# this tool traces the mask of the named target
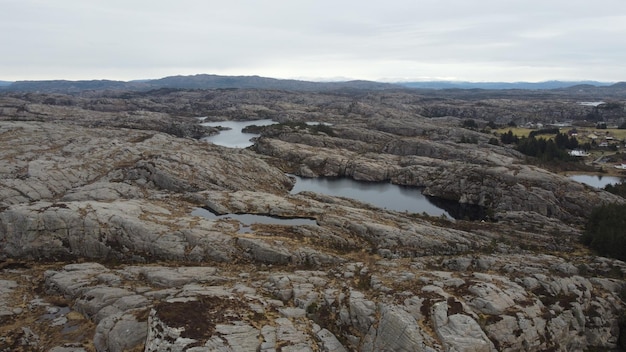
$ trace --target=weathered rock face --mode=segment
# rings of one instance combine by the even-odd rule
[[[3,243],[4,254],[11,257],[32,259],[97,258],[108,260],[118,260],[151,261],[159,258],[168,260],[197,261],[210,259],[219,261],[231,260],[236,251],[233,247],[232,239],[213,227],[212,223],[200,221],[195,229],[184,229],[192,222],[197,222],[197,219],[182,220],[169,210],[152,204],[129,200],[106,203],[90,202],[78,202],[56,203],[39,202],[34,205],[20,205],[10,207],[0,215],[0,239]],[[152,221],[141,220],[147,214],[151,215]]]
[[[3,139],[2,151],[5,162],[2,171],[0,202],[2,206],[41,200],[59,200],[66,196],[75,199],[82,199],[78,194],[83,193],[83,199],[91,200],[100,197],[112,199],[142,196],[133,186],[175,192],[195,191],[210,189],[264,189],[273,193],[282,192],[291,187],[291,181],[279,171],[245,152],[227,152],[222,148],[192,140],[175,138],[167,135],[146,131],[103,129],[88,129],[79,127],[27,122],[3,122],[0,129]],[[257,177],[257,183],[248,182]]]
[[[579,223],[589,204],[619,201],[613,195],[590,189],[535,167],[524,165],[516,152],[484,143],[483,133],[459,129],[457,118],[421,119],[399,102],[376,102],[377,96],[367,97],[368,105],[339,98],[329,103],[329,96],[306,95],[300,103],[279,100],[285,93],[257,93],[272,104],[258,105],[238,103],[228,116],[256,116],[281,111],[298,112],[281,118],[332,116],[334,135],[296,130],[268,130],[252,150],[234,150],[149,129],[150,119],[174,120],[162,111],[208,109],[218,93],[205,92],[206,102],[182,101],[183,91],[169,106],[162,96],[143,101],[128,100],[122,108],[119,98],[97,102],[85,97],[75,107],[54,96],[55,106],[33,95],[21,111],[22,97],[2,107],[2,117],[37,121],[0,121],[0,350],[101,351],[277,351],[373,351],[396,350],[453,351],[561,351],[617,348],[623,328],[626,265],[620,261],[596,257],[578,245]],[[285,170],[309,176],[349,176],[359,180],[382,181],[424,187],[427,194],[490,208],[499,222],[454,221],[383,210],[353,200],[305,192],[289,195],[292,182]],[[237,220],[193,215],[200,206],[219,214],[242,213],[315,220],[314,224],[292,226],[253,224],[243,233]],[[144,106],[160,107],[161,112],[127,117],[124,112]],[[257,92],[232,93],[244,102]],[[456,144],[460,138],[476,138],[479,144]],[[230,110],[222,101],[212,117]],[[325,109],[299,110],[304,103],[321,107]],[[119,128],[128,118],[136,129]],[[94,113],[80,122],[76,119],[87,111]]]

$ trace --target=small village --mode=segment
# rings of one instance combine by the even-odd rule
[[[584,121],[566,122],[559,122],[548,124],[530,122],[518,127],[500,129],[499,132],[504,133],[510,130],[518,137],[527,137],[534,134],[550,139],[558,132],[574,138],[578,141],[578,147],[567,151],[570,156],[583,159],[586,164],[596,167],[597,172],[621,176],[626,176],[626,124],[618,125],[608,125],[603,122],[595,124]]]
[[[569,151],[569,155],[577,157],[586,157],[590,158],[592,163],[605,165],[612,164],[615,169],[622,170],[626,170],[626,155],[621,152],[626,146],[626,140],[616,136],[626,133],[626,130],[614,129],[597,129],[593,130],[589,129],[572,128],[566,132],[570,136],[576,137],[579,142],[583,146],[592,146],[588,149],[576,149]]]

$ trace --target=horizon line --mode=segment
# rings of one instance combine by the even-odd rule
[[[581,82],[591,82],[607,84],[612,84],[622,82],[620,80],[606,81],[590,79],[550,79],[535,81],[525,81],[521,80],[509,81],[467,80],[460,79],[427,77],[411,78],[381,78],[373,80],[367,79],[344,77],[304,77],[284,78],[256,75],[225,75],[205,73],[185,75],[183,74],[165,76],[157,78],[150,78],[123,80],[119,79],[101,78],[75,79],[58,78],[48,79],[32,79],[6,80],[0,79],[0,82],[10,83],[23,82],[45,82],[58,81],[77,82],[100,81],[106,81],[130,83],[133,82],[145,82],[158,80],[166,78],[175,77],[213,76],[228,77],[255,77],[279,80],[288,80],[318,83],[340,83],[356,81],[363,81],[381,83],[397,84],[418,83],[428,83],[432,82],[443,83],[460,83],[483,84],[495,83],[514,84],[536,84],[554,82],[562,82],[566,83]]]

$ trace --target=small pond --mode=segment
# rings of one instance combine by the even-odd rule
[[[263,215],[249,214],[230,214],[218,215],[204,208],[197,208],[192,211],[191,215],[204,217],[210,219],[231,219],[236,220],[242,224],[238,232],[241,233],[248,233],[252,232],[251,227],[252,224],[269,224],[295,226],[302,225],[311,225],[316,226],[317,224],[316,220],[307,218],[283,218]]]
[[[624,179],[620,177],[611,176],[591,175],[585,175],[582,174],[578,175],[573,175],[567,176],[573,180],[594,187],[599,188],[603,188],[607,185],[610,184],[614,185],[623,181]]]

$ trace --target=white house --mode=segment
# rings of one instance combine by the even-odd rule
[[[578,149],[574,150],[571,150],[569,153],[570,156],[579,157],[585,157],[590,155],[590,154],[583,150],[579,150]]]

